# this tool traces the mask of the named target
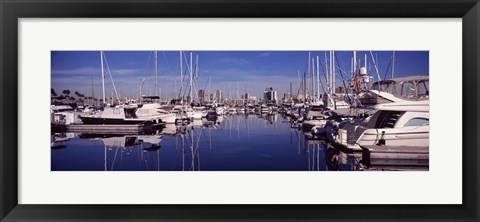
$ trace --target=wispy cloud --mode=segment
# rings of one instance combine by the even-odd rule
[[[66,75],[85,76],[90,76],[93,74],[97,74],[101,73],[101,69],[100,68],[88,67],[81,67],[83,68],[67,69],[62,69],[52,70],[51,73],[53,75]],[[110,69],[112,75],[131,75],[141,73],[141,70],[133,69]],[[106,67],[104,72],[107,74],[108,73],[108,69]]]
[[[112,74],[119,75],[129,75],[136,74],[140,72],[140,70],[132,69],[113,69],[111,70]]]
[[[244,59],[236,58],[223,58],[219,60],[221,61],[220,62],[224,63],[228,63],[233,64],[231,63],[238,65],[245,65],[250,63],[250,62]]]
[[[258,57],[266,57],[271,55],[271,52],[263,52],[265,53],[261,53],[256,56]]]
[[[273,87],[278,93],[278,97],[283,96],[284,92],[288,91],[290,81],[295,85],[293,90],[296,94],[297,89],[296,82],[296,75],[288,75],[278,70],[272,71],[275,75],[259,70],[247,70],[239,68],[231,68],[227,69],[215,69],[201,75],[198,83],[196,83],[196,90],[201,89],[206,89],[207,85],[208,77],[211,77],[211,89],[214,90],[220,89],[224,90],[225,96],[230,95],[235,98],[237,97],[237,83],[239,88],[238,93],[243,93],[246,89],[252,95],[261,96],[265,87]],[[144,81],[142,76],[133,77],[127,76],[114,76],[113,79],[118,92],[123,96],[133,97],[138,94],[136,90],[142,88],[142,92],[155,92],[155,76],[148,75]],[[91,95],[92,81],[91,76],[65,76],[60,78],[58,77],[52,78],[52,86],[55,90],[60,91],[66,89],[73,91],[78,91],[87,95]],[[174,88],[176,88],[177,95],[180,88],[180,83],[179,76],[174,76],[158,75],[159,91],[163,96],[167,91],[170,96]],[[97,97],[101,94],[101,81],[99,76],[94,76],[93,83],[94,90]],[[110,96],[113,91],[111,80],[107,77],[105,82],[106,92]],[[184,87],[188,88],[188,82],[184,83]]]
[[[58,74],[69,75],[89,75],[100,72],[100,70],[99,68],[87,67],[82,67],[84,68],[66,69],[55,69],[51,71],[51,74],[54,75]]]

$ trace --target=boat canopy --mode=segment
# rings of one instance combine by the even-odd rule
[[[372,90],[382,91],[383,92],[387,92],[395,96],[395,97],[407,100],[428,100],[429,96],[429,76],[407,76],[409,77],[404,77],[378,81],[372,84]]]

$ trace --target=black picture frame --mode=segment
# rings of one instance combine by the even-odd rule
[[[109,221],[128,220],[137,221],[152,220],[175,221],[206,220],[255,221],[264,220],[287,221],[373,221],[479,221],[479,163],[478,140],[479,52],[480,5],[477,0],[299,0],[248,0],[244,1],[232,0],[145,0],[141,1],[129,0],[112,1],[76,0],[16,0],[0,0],[0,49],[1,84],[0,95],[0,215],[1,221],[74,221]],[[462,121],[463,201],[462,205],[18,205],[18,141],[18,79],[18,18],[78,18],[97,18],[144,17],[211,17],[215,18],[236,17],[274,18],[281,17],[291,18],[298,17],[361,17],[384,18],[400,17],[415,18],[438,18],[451,17],[462,18],[462,54],[463,58],[462,71],[462,94],[463,110]],[[450,147],[438,147],[435,149],[450,149]],[[363,192],[360,186],[355,192]]]

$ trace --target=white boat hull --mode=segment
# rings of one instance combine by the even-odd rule
[[[188,111],[186,112],[188,117],[191,119],[200,119],[202,118],[202,114],[204,114],[200,111]]]
[[[345,131],[344,133],[340,132],[340,143],[350,149],[356,150],[360,150],[362,148],[359,146],[370,145],[376,145],[382,137],[385,141],[385,145],[390,146],[410,146],[429,147],[429,125],[419,127],[417,126],[397,128],[369,129],[365,130],[357,140],[354,144],[349,143],[344,136],[348,136]]]

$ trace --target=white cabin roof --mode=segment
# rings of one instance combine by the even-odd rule
[[[394,96],[393,94],[377,90],[371,90],[369,91],[375,94],[380,97],[381,97],[392,102],[403,102],[407,100],[405,100]]]
[[[402,101],[389,103],[379,104],[370,107],[376,110],[393,111],[404,111],[425,112],[429,112],[429,100],[423,100],[421,101]]]
[[[376,110],[395,111],[410,111],[425,112],[429,112],[429,100],[422,100],[416,101],[404,100],[397,97],[389,93],[376,90],[370,90],[370,91],[378,96],[390,101],[393,101],[390,103],[386,103],[378,104],[368,107]]]

